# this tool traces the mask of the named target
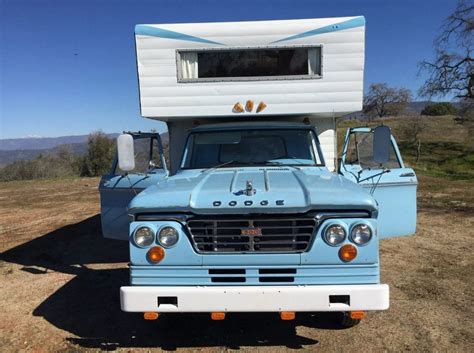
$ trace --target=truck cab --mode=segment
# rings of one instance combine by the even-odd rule
[[[319,63],[324,49],[328,59],[338,55],[345,35],[356,41],[365,22],[357,18],[277,21],[286,29],[286,33],[275,33],[275,23],[249,22],[242,26],[256,38],[251,54],[234,42],[227,50],[200,48],[221,44],[231,23],[217,24],[212,28],[200,23],[192,36],[187,25],[136,27],[142,115],[167,122],[170,136],[168,162],[159,134],[125,133],[118,138],[118,157],[110,174],[103,177],[100,184],[103,232],[106,237],[128,240],[130,249],[130,284],[120,289],[122,311],[145,313],[145,318],[157,318],[159,313],[208,312],[213,319],[223,319],[228,312],[277,312],[284,319],[293,319],[296,312],[343,312],[341,325],[350,326],[358,322],[366,311],[386,310],[389,306],[389,287],[380,280],[379,243],[384,238],[414,234],[416,226],[416,177],[412,169],[405,166],[389,127],[349,129],[338,163],[337,159],[335,127],[338,117],[358,107],[363,93],[356,88],[357,101],[331,102],[327,108],[314,103],[294,82],[322,91],[311,96],[317,100],[339,75],[328,69],[325,73]],[[220,69],[221,81],[209,78],[216,52],[227,60],[264,60],[265,75],[274,57],[290,66],[302,59],[308,62],[307,71],[296,70],[298,78],[291,77],[292,71],[284,69],[285,78],[264,76],[253,66],[254,76],[229,81],[225,69]],[[176,82],[149,79],[160,71],[156,62],[166,59],[166,53],[177,60]],[[283,48],[268,43],[261,50],[260,38],[297,42]],[[360,50],[357,45],[339,59],[350,67]],[[198,49],[176,49],[184,41],[200,44]],[[165,98],[167,94],[181,96],[181,108]],[[239,102],[227,96],[226,91],[239,91]],[[260,93],[242,92],[242,84]],[[284,90],[278,103],[268,92],[278,97],[280,88]],[[166,84],[173,85],[166,92],[158,87]],[[301,38],[310,37],[311,43],[301,44]],[[303,32],[287,36],[289,30]],[[187,109],[193,105],[200,105],[194,111]],[[296,47],[312,50],[297,52]],[[137,163],[146,167],[138,172]],[[315,77],[300,77],[306,72]]]

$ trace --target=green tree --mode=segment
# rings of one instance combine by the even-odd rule
[[[422,110],[421,115],[435,116],[450,115],[455,115],[457,114],[457,110],[454,106],[454,105],[448,102],[439,102],[441,103],[437,103],[429,105],[428,105]]]
[[[19,180],[42,179],[46,179],[70,177],[79,175],[78,157],[73,154],[69,146],[60,145],[54,153],[46,154],[47,155],[40,154],[35,160],[17,161],[0,168],[0,180],[3,181]]]
[[[109,171],[115,155],[116,146],[115,148],[115,142],[104,133],[99,131],[90,134],[88,138],[88,148],[87,155],[83,158],[81,175],[86,176],[97,176],[102,175]]]

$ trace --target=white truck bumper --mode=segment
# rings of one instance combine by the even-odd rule
[[[151,286],[125,286],[120,288],[121,310],[128,312],[268,312],[292,311],[301,312],[330,311],[361,311],[384,310],[389,309],[389,286],[385,284],[371,285],[336,285],[292,286],[178,286],[171,287]]]

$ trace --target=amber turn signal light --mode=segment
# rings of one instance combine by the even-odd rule
[[[349,244],[345,244],[347,245],[342,246],[339,251],[339,256],[341,260],[345,262],[349,262],[356,258],[357,254],[357,250],[355,246]]]
[[[145,312],[144,315],[144,319],[147,320],[155,320],[159,317],[159,313],[155,312]]]
[[[233,107],[233,112],[236,113],[240,113],[244,112],[244,108],[240,102],[237,102]]]
[[[281,320],[288,321],[294,320],[295,318],[295,312],[283,311],[285,312],[280,312],[280,316]]]
[[[223,312],[212,312],[211,315],[211,319],[215,321],[220,321],[225,319],[226,314]]]
[[[257,105],[257,109],[256,112],[259,113],[264,110],[267,106],[264,102],[260,102],[258,106]]]
[[[351,314],[350,315],[351,319],[361,320],[362,319],[366,316],[366,313],[363,311],[353,311],[349,313]]]
[[[153,247],[148,251],[147,256],[149,261],[153,263],[158,263],[163,260],[163,259],[165,256],[165,252],[163,248],[158,246],[154,247]]]
[[[247,112],[251,112],[253,110],[254,106],[254,102],[251,100],[247,100],[246,104],[245,109]]]

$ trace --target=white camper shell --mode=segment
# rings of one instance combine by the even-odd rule
[[[335,118],[362,109],[363,87],[365,20],[363,16],[334,18],[268,21],[137,25],[135,29],[137,62],[139,82],[141,116],[167,122],[170,135],[170,147],[172,171],[176,170],[184,141],[184,131],[196,119],[207,122],[247,120],[301,120],[306,117],[318,128],[323,151],[328,167],[334,167],[336,153]],[[252,106],[245,106],[251,100]]]

